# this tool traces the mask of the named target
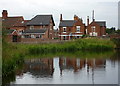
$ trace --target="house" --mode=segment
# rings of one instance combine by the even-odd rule
[[[9,39],[9,42],[20,42],[20,35],[21,35],[23,30],[25,30],[25,28],[24,23],[25,25],[23,16],[17,16],[9,17],[8,14],[7,10],[3,10],[2,15],[2,28],[7,30],[8,34],[7,32],[7,37],[9,37],[5,39]]]
[[[75,14],[74,19],[75,20],[63,20],[62,17],[62,13],[60,16],[59,32],[59,36],[60,40],[70,40],[76,38],[81,38],[85,33],[85,24],[84,24],[82,19],[81,19],[77,16]]]
[[[23,16],[18,16],[8,17],[8,13],[7,10],[3,10],[2,15],[2,24],[3,28],[7,29],[11,29],[16,30],[19,32],[23,31],[25,28],[24,23],[25,25]]]
[[[38,42],[44,40],[49,40],[54,39],[54,28],[55,24],[53,18],[53,16],[51,15],[38,15],[36,16],[26,23],[26,30],[23,31],[22,38],[22,42]]]
[[[107,35],[106,34],[106,21],[95,21],[95,19],[93,19],[93,20],[89,25],[89,16],[87,19],[87,23],[86,34],[88,34],[90,36],[95,36],[99,37]]]

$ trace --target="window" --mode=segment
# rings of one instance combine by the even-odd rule
[[[52,22],[50,25],[50,30],[52,30]]]
[[[42,38],[42,35],[36,35],[36,38]]]
[[[24,23],[24,21],[20,22],[23,23]]]
[[[34,26],[30,26],[30,29],[34,29]]]
[[[63,27],[63,32],[66,32],[66,27]]]
[[[66,40],[66,36],[63,36],[63,40]]]
[[[76,26],[76,31],[79,32],[80,32],[80,26]]]
[[[45,26],[42,27],[45,28]]]
[[[95,32],[95,28],[97,27],[93,26],[91,27],[93,32]]]
[[[26,38],[32,38],[28,35],[23,36]]]
[[[80,38],[80,36],[77,36],[77,38]]]
[[[35,36],[33,35],[31,35],[31,38],[35,38]]]
[[[22,34],[23,31],[19,31],[19,34]]]

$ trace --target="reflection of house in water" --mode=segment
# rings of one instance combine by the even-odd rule
[[[84,67],[85,67],[85,60],[82,60],[74,58],[60,58],[59,61],[60,70],[62,73],[62,70],[67,69],[74,69],[74,72],[77,72],[79,68],[80,69]]]
[[[99,59],[85,59],[71,58],[59,58],[59,64],[61,73],[62,75],[62,70],[67,69],[74,69],[74,72],[76,72],[83,68],[85,68],[86,65],[87,67],[87,72],[89,72],[89,69],[92,68],[93,69],[94,67],[94,69],[98,68],[101,69],[105,69],[106,61],[107,60]]]
[[[53,66],[53,59],[51,58],[44,58],[40,59],[30,59],[25,61],[24,70],[24,72],[29,72],[33,75],[39,77],[39,76],[42,77],[47,77],[52,76],[54,71]]]

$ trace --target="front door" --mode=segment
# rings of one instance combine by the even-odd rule
[[[17,42],[17,37],[18,39],[17,35],[13,35],[13,42]]]

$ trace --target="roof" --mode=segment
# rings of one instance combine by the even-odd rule
[[[44,34],[45,33],[47,29],[27,29],[25,30],[24,30],[23,34],[35,33]]]
[[[106,22],[104,21],[95,21],[98,25],[102,26],[106,26]]]
[[[62,27],[71,26],[69,27],[73,26],[76,21],[74,20],[62,20],[59,25],[61,27]]]
[[[2,19],[3,26],[4,28],[8,28],[16,26],[24,26],[24,20],[22,16],[18,16],[20,17],[8,17],[4,19]]]
[[[53,23],[54,27],[55,25],[52,15],[38,15],[36,16],[29,21],[26,25],[49,25],[50,23],[51,18]]]

